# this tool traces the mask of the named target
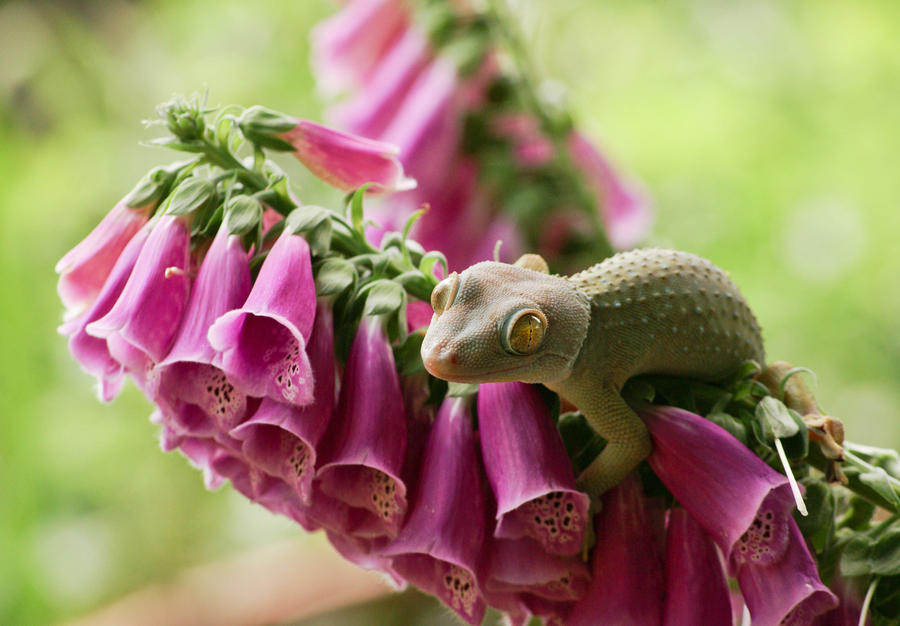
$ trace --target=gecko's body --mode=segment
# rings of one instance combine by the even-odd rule
[[[423,343],[422,354],[427,370],[440,378],[463,382],[518,381],[543,383],[576,406],[596,431],[608,441],[604,450],[579,479],[579,486],[595,497],[622,480],[651,450],[645,425],[619,394],[627,379],[643,373],[673,374],[711,380],[728,378],[748,358],[763,363],[762,339],[755,318],[733,282],[709,261],[688,253],[656,249],[641,249],[619,254],[571,277],[549,275],[541,258],[528,254],[514,265],[484,261],[442,281],[431,298],[436,313]]]

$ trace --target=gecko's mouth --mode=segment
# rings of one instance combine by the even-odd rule
[[[435,356],[430,354],[422,359],[426,370],[435,377],[451,382],[468,383],[474,384],[488,382],[496,382],[512,380],[516,379],[507,375],[531,364],[520,364],[506,368],[473,371],[467,367],[465,372],[458,371],[453,355],[445,358]]]

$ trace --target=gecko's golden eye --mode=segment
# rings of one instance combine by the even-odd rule
[[[459,277],[457,273],[453,272],[436,286],[432,292],[431,297],[431,305],[435,313],[439,315],[445,311],[452,303],[457,293],[459,282]]]
[[[509,317],[505,331],[501,333],[503,347],[509,353],[519,355],[528,355],[533,353],[540,347],[546,332],[546,320],[540,312],[532,309],[519,311]]]

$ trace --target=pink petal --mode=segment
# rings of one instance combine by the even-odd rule
[[[149,356],[153,361],[158,362],[165,357],[177,331],[188,298],[189,280],[187,276],[189,235],[186,223],[182,218],[166,215],[159,219],[153,228],[137,259],[134,269],[116,303],[104,317],[89,324],[86,328],[89,334],[104,339],[116,333],[124,340]]]
[[[686,624],[729,624],[732,619],[730,595],[726,574],[716,546],[704,531],[684,509],[677,508],[670,511],[667,530],[665,563],[666,581],[665,605],[663,622],[664,626],[680,626]]]
[[[130,208],[121,200],[101,221],[88,236],[60,259],[55,268],[60,275],[57,292],[67,309],[82,310],[89,306],[98,295],[118,258],[128,243],[147,221],[150,207]]]
[[[582,600],[576,604],[566,623],[571,626],[595,626],[599,624],[630,624],[646,626],[660,625],[662,617],[664,587],[663,568],[660,545],[664,534],[661,510],[657,510],[644,496],[639,480],[633,475],[603,496],[603,508],[596,518],[596,543],[592,555],[592,581]]]

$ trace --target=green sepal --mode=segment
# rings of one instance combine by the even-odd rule
[[[782,402],[771,396],[766,396],[760,400],[755,409],[755,415],[757,419],[765,423],[767,433],[771,432],[773,437],[783,439],[794,436],[799,431],[798,426],[790,415],[788,409]]]
[[[243,235],[248,233],[260,225],[263,211],[261,203],[253,197],[244,195],[239,195],[229,199],[225,208],[225,222],[227,226],[229,234],[236,235]]]
[[[364,222],[363,199],[366,192],[372,185],[372,183],[366,183],[354,191],[349,196],[349,200],[347,204],[349,212],[350,223],[353,229],[361,235],[364,235],[365,227]]]
[[[314,256],[324,256],[329,253],[331,246],[331,241],[333,230],[331,218],[331,212],[326,209],[315,206],[302,206],[295,209],[287,216],[285,228],[295,233],[302,233],[306,239]]]
[[[392,279],[403,286],[405,290],[411,293],[430,293],[434,286],[433,279],[429,280],[424,274],[417,270],[411,270],[398,275]]]
[[[215,210],[210,213],[209,217],[204,220],[195,220],[191,235],[192,241],[198,239],[202,241],[213,238],[221,225],[224,215],[224,205],[218,205]]]
[[[439,262],[442,266],[444,276],[447,276],[449,272],[446,258],[440,251],[429,251],[423,255],[419,263],[418,269],[426,276],[430,277],[434,276],[434,268]]]
[[[398,371],[401,376],[409,376],[425,370],[421,357],[421,347],[424,337],[424,330],[419,330],[408,335],[405,340],[397,344],[394,348],[394,356]]]
[[[293,129],[297,124],[296,120],[282,113],[257,105],[245,110],[237,119],[237,123],[243,135],[256,145],[276,151],[291,152],[295,151],[294,145],[277,136]]]
[[[358,274],[353,264],[346,260],[338,257],[332,257],[326,259],[315,267],[315,279],[317,295],[322,296],[330,296],[342,293],[356,282],[358,278]]]
[[[182,181],[168,198],[163,209],[164,214],[179,216],[206,209],[215,200],[216,194],[215,187],[208,180],[194,176]]]
[[[704,416],[709,420],[714,423],[723,428],[743,444],[747,445],[748,441],[748,434],[746,425],[739,419],[723,411],[714,411]]]
[[[400,285],[390,279],[379,279],[365,285],[360,291],[358,297],[365,297],[364,315],[382,315],[394,313],[406,303],[406,292]]]
[[[177,169],[171,169],[164,167],[157,167],[148,172],[123,199],[123,203],[130,208],[140,209],[149,205],[156,206],[169,192],[172,184],[181,166]]]
[[[782,442],[787,456],[792,459],[801,459],[807,456],[809,449],[809,435],[807,426],[800,415],[792,409],[788,409],[789,414],[797,426],[798,430],[794,436],[783,439]]]

